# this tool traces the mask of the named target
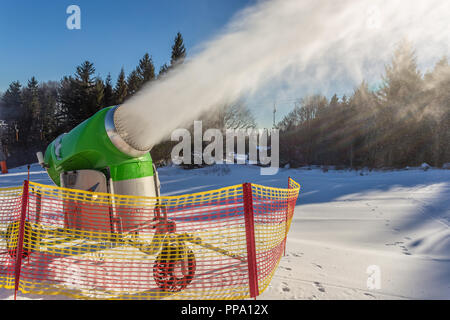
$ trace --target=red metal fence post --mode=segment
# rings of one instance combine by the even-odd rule
[[[252,191],[252,187],[250,183],[244,183],[243,186],[244,213],[246,233],[247,255],[248,269],[249,281],[250,297],[255,298],[259,295],[258,280],[257,268],[256,253],[255,235],[254,228],[254,215],[253,208]]]
[[[23,192],[21,202],[21,212],[19,230],[16,254],[15,261],[15,288],[14,299],[16,299],[16,295],[18,290],[19,285],[21,268],[23,251],[23,245],[25,229],[25,222],[27,210],[28,198],[28,191],[29,181],[25,179],[23,187]]]

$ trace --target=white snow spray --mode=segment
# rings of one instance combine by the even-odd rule
[[[326,0],[273,0],[260,1],[236,14],[223,31],[197,49],[184,64],[179,66],[162,79],[149,84],[117,110],[115,120],[120,135],[136,149],[147,150],[159,142],[169,137],[172,130],[196,119],[203,113],[225,103],[233,101],[245,95],[252,95],[263,86],[275,84],[288,76],[299,85],[303,84],[316,87],[319,91],[329,83],[349,79],[356,83],[373,75],[379,76],[398,42],[407,38],[423,56],[434,59],[449,52],[450,34],[448,19],[450,12],[450,0],[381,0],[377,1],[355,0],[330,1]]]

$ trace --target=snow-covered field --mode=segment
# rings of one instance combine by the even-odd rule
[[[275,176],[261,176],[257,166],[228,165],[192,170],[171,167],[159,168],[163,196],[203,191],[245,182],[252,182],[273,187],[286,187],[289,175],[302,185],[288,239],[287,254],[283,258],[269,288],[258,298],[263,299],[450,299],[450,170],[431,169],[427,171],[420,169],[378,172],[342,171],[329,171],[298,169],[281,169]],[[0,187],[21,185],[27,174],[25,167],[10,170],[9,174],[0,175]],[[45,172],[36,164],[31,167],[31,181],[52,184]],[[13,294],[11,290],[0,289],[0,299],[11,299]],[[19,293],[19,298],[47,298],[40,296],[25,296]]]

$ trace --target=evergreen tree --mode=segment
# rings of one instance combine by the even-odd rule
[[[60,123],[62,132],[68,132],[79,123],[82,118],[80,110],[80,107],[83,101],[78,83],[72,76],[66,76],[60,81],[59,94],[59,102],[60,106],[56,113]]]
[[[41,111],[41,107],[39,97],[39,91],[38,82],[34,76],[28,82],[27,87],[23,89],[22,95],[23,107],[23,112],[21,116],[18,121],[18,124],[21,129],[21,134],[24,139],[25,146],[28,142],[39,140],[40,135],[40,131],[42,127]]]
[[[142,81],[139,75],[137,70],[133,70],[128,76],[127,79],[127,96],[130,96],[134,94],[134,93],[138,91],[141,85]]]
[[[48,82],[46,83],[42,83],[39,94],[40,94],[41,110],[41,126],[39,134],[39,139],[44,145],[44,147],[50,142],[56,138],[59,134],[57,131],[59,124],[57,116],[58,94],[58,82]]]
[[[81,65],[76,67],[76,79],[86,86],[92,86],[96,80],[92,78],[92,77],[95,72],[95,69],[92,62],[86,61],[81,64]]]
[[[122,68],[120,73],[119,74],[118,79],[116,85],[114,89],[115,101],[116,104],[122,104],[125,100],[127,96],[128,91],[127,82],[126,82],[124,69]]]
[[[92,62],[86,61],[76,67],[75,77],[65,77],[61,82],[61,99],[62,107],[65,111],[67,129],[73,127],[93,115],[100,107],[99,103],[102,94],[100,86],[98,82],[98,77],[94,77],[95,69]]]
[[[136,74],[139,78],[141,82],[139,83],[138,84],[138,89],[147,82],[155,79],[155,69],[152,58],[150,57],[148,53],[145,53],[145,54],[141,60],[140,58],[139,64],[136,70]]]
[[[19,81],[13,81],[9,86],[2,98],[4,105],[4,119],[9,122],[9,131],[6,138],[2,138],[2,144],[14,144],[18,143],[19,135],[16,129],[21,129],[18,122],[21,118],[23,114],[22,92],[21,85]]]
[[[32,77],[28,82],[27,90],[28,89],[30,93],[30,98],[31,98],[28,110],[27,110],[31,115],[33,119],[37,119],[39,122],[40,118],[41,108],[39,98],[39,91],[38,82],[35,77]]]
[[[183,38],[180,32],[178,32],[174,40],[174,44],[172,46],[171,59],[169,67],[166,63],[161,66],[159,71],[158,78],[161,78],[173,68],[183,63],[186,56],[186,50],[184,44]]]
[[[114,93],[112,85],[112,81],[110,73],[108,73],[108,75],[105,80],[104,85],[103,104],[102,102],[103,107],[107,107],[111,106],[115,104],[114,99]]]
[[[184,44],[183,38],[180,32],[178,32],[174,40],[174,43],[172,47],[171,60],[171,66],[173,67],[179,64],[183,63],[184,60],[186,56],[186,50]]]
[[[21,89],[21,85],[19,81],[13,81],[9,86],[3,96],[3,101],[5,105],[6,112],[6,119],[14,119],[22,113],[22,106]]]

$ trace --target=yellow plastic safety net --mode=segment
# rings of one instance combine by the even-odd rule
[[[285,249],[286,241],[300,187],[294,180],[289,179],[288,188],[274,188],[253,184],[236,185],[215,190],[178,196],[156,197],[123,196],[61,188],[25,181],[24,187],[0,188],[0,287],[17,290],[23,293],[50,295],[64,295],[79,299],[240,299],[257,296],[267,288]]]

